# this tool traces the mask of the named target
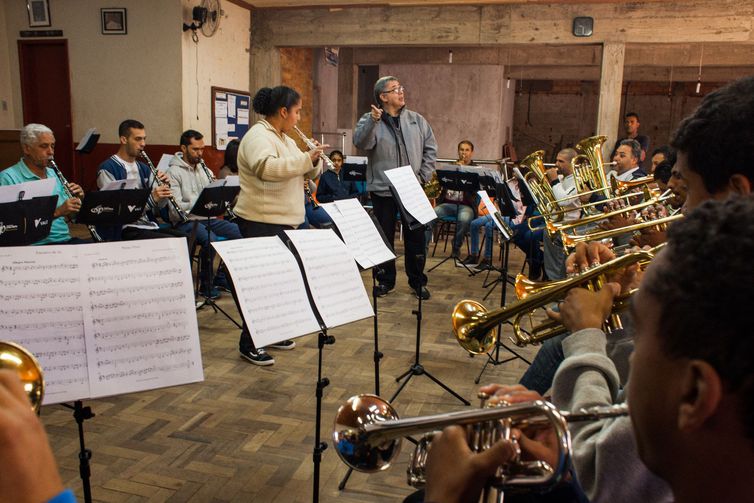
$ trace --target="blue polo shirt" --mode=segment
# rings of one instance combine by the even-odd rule
[[[22,158],[18,163],[0,172],[0,186],[13,185],[32,181],[41,180],[41,178],[35,175],[26,165]],[[32,244],[35,245],[40,245],[60,243],[68,241],[73,237],[70,234],[68,225],[63,216],[53,219],[51,227],[50,234],[44,239]],[[53,195],[58,195],[58,201],[57,208],[67,200],[65,189],[55,174],[54,170],[50,168],[46,168],[46,177],[54,179],[56,182]]]

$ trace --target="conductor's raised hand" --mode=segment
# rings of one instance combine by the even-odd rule
[[[382,115],[383,111],[382,109],[374,105],[371,105],[371,112],[370,112],[372,120],[376,122],[380,120]]]

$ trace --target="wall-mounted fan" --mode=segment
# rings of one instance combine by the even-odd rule
[[[200,28],[202,32],[207,38],[213,36],[219,25],[221,16],[223,15],[220,5],[220,0],[202,0],[200,5],[192,8],[192,23],[189,25],[183,22],[183,31],[193,30],[192,38],[197,42],[196,33]]]

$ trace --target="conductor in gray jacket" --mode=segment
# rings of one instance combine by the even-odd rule
[[[374,87],[374,96],[377,106],[372,105],[370,112],[363,115],[356,126],[353,137],[354,145],[367,152],[368,159],[367,178],[367,190],[370,194],[374,209],[374,213],[390,244],[394,248],[396,215],[399,208],[390,191],[385,171],[407,165],[411,166],[420,183],[424,184],[430,180],[435,167],[437,145],[430,125],[421,115],[405,108],[405,90],[396,77],[389,76],[379,78]],[[427,277],[424,273],[425,229],[409,230],[405,216],[401,214],[405,247],[405,267],[409,284],[416,294],[426,300],[431,296],[426,286]],[[395,261],[384,264],[384,271],[379,276],[379,296],[384,296],[395,287],[396,276]]]

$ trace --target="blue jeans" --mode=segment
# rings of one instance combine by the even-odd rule
[[[227,239],[238,239],[242,238],[238,225],[227,220],[215,219],[209,219],[209,225],[206,219],[198,221],[196,232],[196,242],[202,247],[200,263],[203,267],[200,267],[200,280],[203,285],[208,285],[210,274],[210,268],[203,265],[213,263],[215,253],[213,249],[208,245],[211,237],[211,241],[217,241],[218,235]],[[194,221],[190,221],[176,226],[176,228],[190,236],[193,229]]]
[[[460,250],[465,235],[469,230],[470,223],[474,217],[474,210],[469,206],[462,204],[448,203],[444,203],[435,207],[435,212],[439,219],[450,216],[456,217],[456,229],[453,244],[453,250],[456,251]]]
[[[305,205],[305,222],[299,226],[299,229],[308,229],[312,227],[319,228],[324,224],[332,224],[332,220],[324,209],[320,208],[315,208],[311,203],[307,202]]]
[[[484,215],[473,220],[470,224],[471,246],[471,255],[478,255],[479,251],[479,228],[484,225],[485,239],[485,250],[484,257],[490,259],[492,258],[493,236],[493,232],[496,228],[493,218],[489,215]],[[510,217],[502,217],[506,224],[510,225]]]
[[[538,392],[543,395],[551,388],[554,376],[559,366],[565,358],[562,347],[562,340],[569,334],[566,334],[546,340],[542,345],[535,357],[532,363],[518,382],[527,388]]]

